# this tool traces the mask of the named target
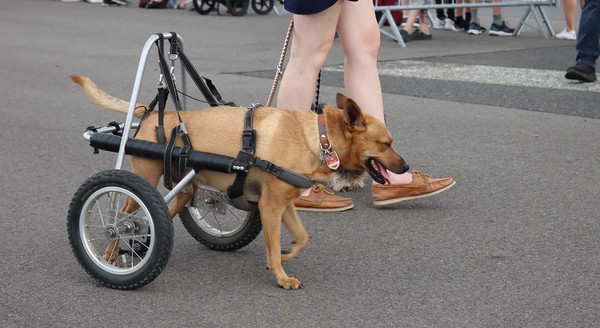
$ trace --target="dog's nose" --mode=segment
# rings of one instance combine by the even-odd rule
[[[407,171],[411,168],[410,167],[405,161],[403,164],[403,170],[405,170],[401,173],[409,172]]]

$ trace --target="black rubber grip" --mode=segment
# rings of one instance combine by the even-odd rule
[[[234,158],[220,155],[195,151],[192,151],[188,158],[188,166],[192,167],[197,172],[201,170],[208,170],[226,173],[232,173],[232,165]],[[129,155],[146,158],[162,160],[164,156],[166,145],[141,140],[129,139],[125,146],[125,153]],[[90,145],[94,148],[114,152],[119,152],[121,137],[116,135],[100,133],[95,133],[90,136]],[[175,147],[173,151],[173,156],[172,161],[177,162],[180,156],[181,147]]]

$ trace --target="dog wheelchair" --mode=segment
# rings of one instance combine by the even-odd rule
[[[304,188],[311,187],[312,181],[307,177],[252,156],[253,148],[245,146],[253,142],[248,136],[256,133],[251,128],[244,131],[243,142],[244,146],[237,158],[195,151],[184,140],[183,147],[174,147],[177,137],[185,138],[187,131],[180,117],[180,125],[174,129],[168,142],[156,143],[130,138],[131,130],[138,128],[144,121],[134,122],[134,113],[149,52],[155,45],[158,49],[161,76],[159,84],[159,94],[150,105],[151,111],[157,102],[162,112],[167,98],[162,98],[161,91],[169,93],[179,116],[179,107],[185,108],[185,97],[179,101],[178,93],[186,94],[186,71],[211,106],[234,105],[223,101],[210,80],[200,77],[183,52],[183,40],[175,33],[159,33],[151,36],[145,43],[140,59],[125,123],[110,122],[106,127],[89,127],[83,135],[95,151],[103,150],[117,153],[116,169],[99,172],[88,179],[78,188],[69,206],[67,225],[69,240],[75,256],[80,264],[89,275],[104,286],[119,289],[133,289],[141,287],[153,281],[166,266],[173,246],[173,227],[168,205],[177,195],[192,182],[198,171],[204,170],[236,174],[236,181],[225,194],[209,186],[198,186],[192,200],[179,214],[185,228],[197,241],[214,250],[231,251],[246,246],[255,239],[261,230],[260,215],[256,205],[246,201],[243,195],[243,180],[241,187],[237,183],[239,177],[245,177],[250,166],[255,166],[290,184]],[[182,177],[178,184],[167,186],[170,190],[164,198],[155,187],[143,178],[133,173],[122,169],[125,155],[161,160],[165,162],[165,186],[170,178],[171,164],[178,164]],[[174,81],[175,62],[178,58],[181,62],[182,93],[177,90]],[[169,56],[171,67],[167,66],[163,54],[164,40],[168,40],[171,45]],[[254,106],[246,115],[252,117]]]

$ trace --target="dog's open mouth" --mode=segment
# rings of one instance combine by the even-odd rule
[[[378,183],[383,184],[387,183],[391,184],[390,178],[387,172],[386,168],[380,161],[372,157],[366,160],[367,171],[374,181]]]

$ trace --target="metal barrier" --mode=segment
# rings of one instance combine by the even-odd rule
[[[472,3],[455,3],[455,0],[450,3],[432,4],[427,4],[430,0],[417,0],[419,1],[408,0],[408,5],[375,5],[375,12],[381,12],[382,15],[378,22],[381,34],[388,36],[398,42],[402,47],[406,47],[396,23],[391,13],[392,10],[412,10],[416,9],[420,10],[435,9],[460,8],[502,7],[527,7],[525,14],[515,29],[514,35],[519,35],[526,26],[539,32],[547,39],[546,27],[551,36],[555,35],[554,31],[543,7],[548,6],[557,7],[557,0],[504,0],[501,2],[493,2],[493,0],[481,0],[477,3],[474,3],[475,0],[471,0]],[[533,26],[526,23],[533,16],[537,26]],[[385,30],[384,23],[389,23],[390,32]]]

